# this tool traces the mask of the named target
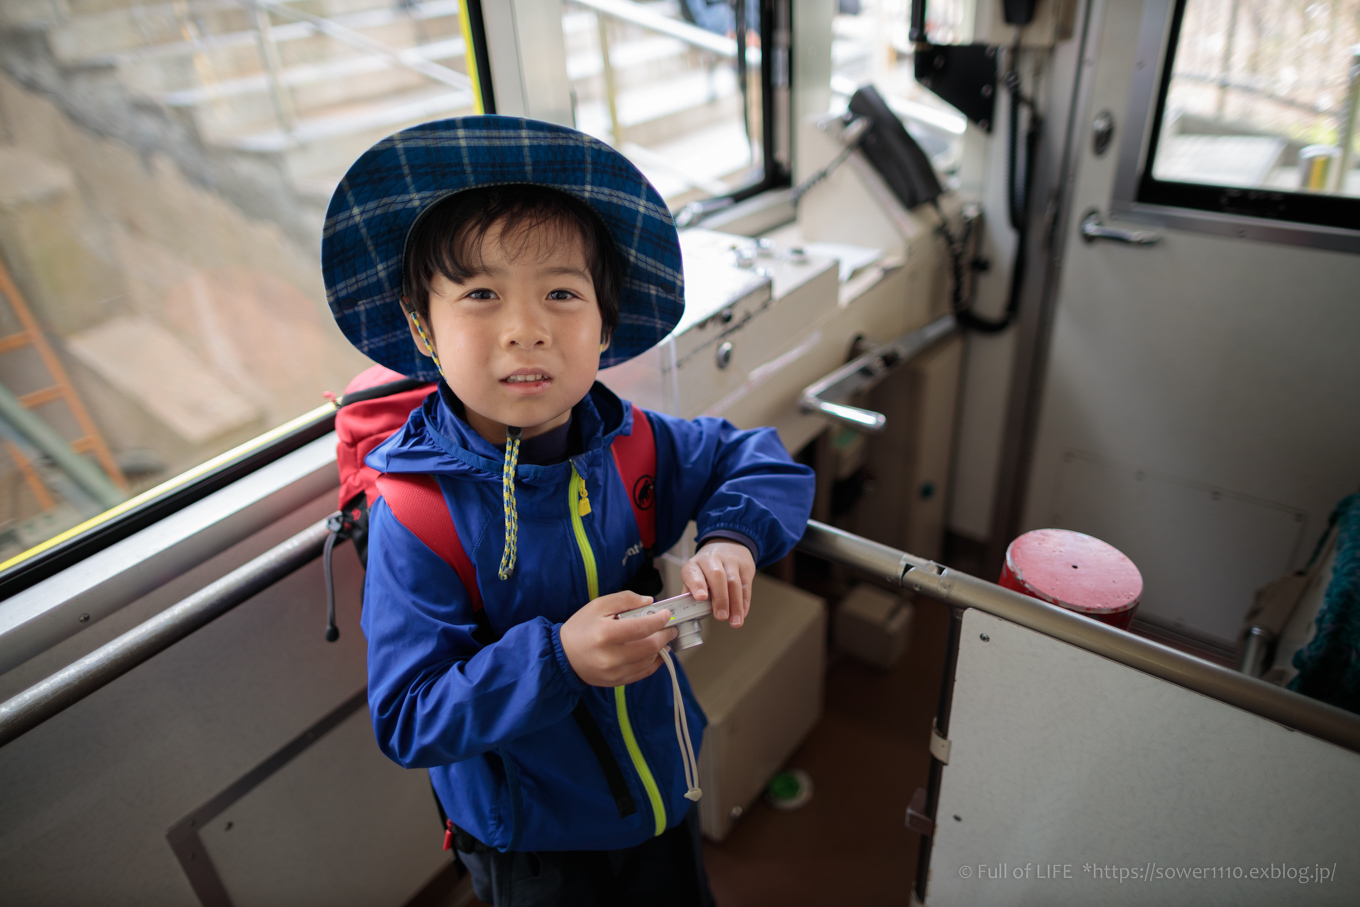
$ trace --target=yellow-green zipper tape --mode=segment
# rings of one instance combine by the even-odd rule
[[[655,835],[660,836],[666,830],[666,816],[664,804],[659,789],[642,753],[633,731],[627,709],[625,686],[614,687],[617,714],[621,732],[627,750],[648,797],[655,820]],[[575,536],[585,568],[589,598],[593,600],[599,597],[597,564],[584,527],[582,510],[589,512],[585,483],[573,464],[568,494],[568,507]]]

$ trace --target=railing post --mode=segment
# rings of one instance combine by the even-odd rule
[[[277,45],[272,38],[272,28],[268,12],[252,0],[249,5],[257,37],[259,50],[269,83],[275,113],[284,132],[291,136],[294,132],[296,125],[296,112],[291,98],[281,80],[282,64]]]
[[[620,148],[624,140],[623,128],[620,122],[617,107],[617,89],[614,72],[612,67],[606,18],[604,13],[596,11],[595,15],[596,19],[605,93],[611,126],[611,134],[615,148]]]

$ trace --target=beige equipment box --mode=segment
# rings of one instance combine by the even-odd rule
[[[823,599],[763,574],[757,574],[753,585],[751,614],[739,630],[710,619],[703,622],[704,645],[682,651],[679,656],[693,689],[709,720],[699,757],[702,797],[699,802],[702,832],[713,841],[723,841],[737,819],[762,794],[770,778],[781,769],[822,715],[825,665],[826,605]]]

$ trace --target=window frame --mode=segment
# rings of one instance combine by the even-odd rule
[[[1154,160],[1187,0],[1146,0],[1122,136],[1118,141],[1118,156],[1111,212],[1114,218],[1183,230],[1347,252],[1360,252],[1360,231],[1340,225],[1360,223],[1360,199],[1219,185],[1158,180],[1152,176],[1150,163]]]

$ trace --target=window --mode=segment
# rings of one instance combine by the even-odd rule
[[[34,3],[7,9],[0,68],[0,563],[0,597],[15,590],[11,579],[60,553],[69,560],[93,539],[120,537],[330,428],[323,392],[338,392],[369,363],[343,339],[327,310],[318,262],[322,222],[329,195],[350,162],[374,141],[409,124],[477,111],[457,0],[349,0],[319,19],[315,4],[269,0],[150,4],[113,0],[94,4]]]
[[[567,0],[564,5],[563,30],[577,128],[619,148],[649,179],[674,211],[704,199],[748,195],[787,179],[787,158],[778,154],[773,94],[788,86],[787,46],[772,48],[777,18],[788,16],[787,0],[670,0],[666,2],[632,2],[628,0]]]
[[[909,38],[910,0],[840,0],[833,21],[831,90],[833,114],[843,112],[852,94],[862,85],[872,83],[932,159],[936,169],[947,176],[953,174],[961,164],[966,118],[917,82],[914,77],[913,47]],[[965,20],[970,11],[962,0],[934,0],[927,6],[927,28],[933,42],[941,44],[966,43],[971,25]]]
[[[1136,201],[1353,229],[1360,223],[1360,140],[1356,123],[1360,97],[1360,0],[1180,0],[1176,4],[1148,154],[1151,164],[1141,176]]]

